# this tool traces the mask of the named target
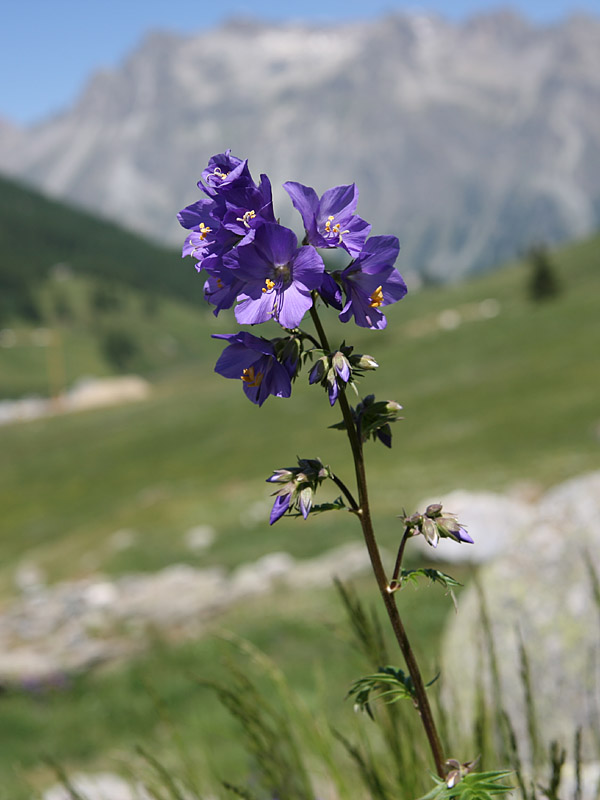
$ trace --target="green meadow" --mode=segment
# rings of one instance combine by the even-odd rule
[[[136,344],[121,371],[143,374],[152,384],[147,401],[0,426],[0,594],[5,605],[15,593],[14,573],[23,561],[35,562],[50,583],[96,573],[111,576],[158,569],[176,563],[235,566],[280,549],[304,559],[359,537],[361,531],[352,517],[340,511],[309,520],[285,519],[269,527],[269,485],[264,482],[273,469],[293,465],[296,456],[319,457],[351,484],[353,472],[347,444],[341,432],[327,429],[341,418],[321,390],[299,377],[290,401],[271,397],[260,410],[247,401],[239,385],[212,372],[222,345],[209,334],[236,331],[232,311],[214,318],[197,298],[199,281],[192,266],[170,253],[164,268],[186,275],[196,299],[188,303],[179,292],[138,289],[112,275],[108,286],[120,299],[100,312],[91,299],[101,282],[73,262],[66,274],[47,273],[33,291],[42,319],[8,318],[1,324],[15,332],[13,346],[0,348],[0,396],[47,395],[50,386],[69,386],[83,375],[105,376],[115,372],[101,345],[107,330],[126,331]],[[380,369],[363,377],[359,390],[402,403],[405,419],[393,425],[393,449],[369,442],[367,454],[375,522],[382,545],[392,551],[400,536],[398,514],[455,488],[506,491],[526,485],[537,491],[598,466],[600,441],[598,334],[600,305],[599,236],[552,253],[562,292],[555,298],[534,304],[526,295],[527,267],[521,261],[457,285],[416,290],[386,312],[389,328],[379,333],[340,324],[331,308],[322,313],[333,346],[346,340],[378,360]],[[248,767],[233,723],[210,694],[195,681],[223,675],[223,659],[243,664],[246,657],[219,637],[225,627],[252,642],[274,660],[311,712],[354,731],[358,723],[343,695],[363,667],[348,639],[339,600],[332,589],[257,598],[210,624],[203,638],[193,642],[157,642],[150,652],[130,662],[76,678],[69,688],[37,697],[10,690],[0,696],[2,797],[20,800],[52,777],[45,756],[72,770],[128,767],[136,743],[158,753],[169,763],[193,764],[203,786],[221,777],[242,784]],[[406,592],[399,603],[428,665],[435,668],[435,643],[451,604],[436,587]],[[208,524],[217,532],[214,544],[205,553],[191,553],[185,542],[186,530]],[[137,534],[129,548],[115,551],[111,537],[124,529]],[[368,576],[356,582],[361,597],[375,602],[375,584]],[[31,334],[40,325],[53,331],[47,346],[35,345]],[[336,498],[335,488],[324,487],[321,500]]]

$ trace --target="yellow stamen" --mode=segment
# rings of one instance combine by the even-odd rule
[[[213,172],[214,175],[222,179],[225,179],[229,174],[230,173],[225,173],[218,167],[216,167]]]
[[[342,244],[343,235],[349,233],[349,230],[342,231],[340,230],[341,226],[339,222],[334,225],[331,224],[334,219],[334,215],[330,215],[325,224],[325,231],[327,234],[334,235],[338,236],[338,244]]]
[[[272,290],[275,286],[275,282],[268,278],[265,280],[266,288],[262,287],[262,292],[265,293]]]
[[[218,289],[222,289],[223,288],[223,284],[220,278],[217,278],[216,281]]]
[[[378,286],[375,290],[370,296],[370,306],[374,308],[380,307],[383,303],[384,297],[383,298],[382,286]]]
[[[250,228],[248,220],[256,218],[256,213],[254,210],[250,210],[245,212],[242,218],[236,218],[236,221],[242,222],[246,228]]]
[[[205,240],[207,235],[211,232],[212,229],[210,227],[206,226],[201,222],[199,225],[199,237],[201,241]]]
[[[254,366],[250,366],[249,368],[243,370],[243,372],[241,376],[241,380],[251,387],[260,387],[263,377],[263,373],[259,372],[255,373]]]

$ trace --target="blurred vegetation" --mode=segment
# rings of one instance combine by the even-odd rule
[[[531,247],[526,256],[526,260],[530,269],[530,274],[528,284],[528,291],[530,299],[534,302],[538,302],[551,299],[557,296],[561,290],[561,285],[557,277],[555,267],[547,247],[542,245]]]
[[[343,435],[328,429],[340,416],[303,375],[295,385],[293,402],[271,398],[260,411],[246,400],[239,385],[212,372],[222,346],[209,333],[237,330],[231,311],[216,319],[201,302],[202,282],[188,261],[97,220],[3,182],[0,186],[0,269],[1,327],[13,331],[0,348],[0,398],[50,392],[49,361],[61,361],[65,387],[86,375],[106,376],[121,367],[148,376],[153,384],[148,401],[0,427],[0,596],[7,600],[14,594],[14,572],[24,559],[35,562],[51,582],[97,572],[109,575],[160,568],[175,562],[232,567],[278,549],[303,559],[360,536],[358,526],[342,514],[268,524],[269,486],[262,481],[276,468],[294,464],[296,455],[321,458],[351,483],[352,472]],[[345,338],[377,359],[382,369],[365,377],[361,390],[402,403],[406,420],[394,425],[392,451],[372,443],[367,452],[375,522],[383,546],[392,549],[399,537],[397,514],[458,487],[498,491],[533,482],[539,490],[598,466],[600,373],[589,368],[597,359],[597,321],[600,309],[599,236],[552,253],[553,269],[562,289],[552,303],[531,304],[523,289],[523,263],[516,263],[465,283],[413,292],[386,312],[390,325],[381,333],[340,325],[331,309],[323,314],[333,345]],[[171,717],[201,771],[229,779],[247,764],[231,721],[217,710],[216,699],[199,693],[194,677],[218,679],[222,646],[209,637],[193,643],[161,645],[141,660],[77,679],[66,689],[40,695],[10,693],[0,696],[0,773],[13,776],[0,790],[13,800],[28,796],[16,788],[23,771],[36,785],[50,778],[48,770],[39,766],[40,747],[67,766],[111,767],[134,742],[157,745],[168,761],[176,748]],[[228,613],[221,623],[247,637],[274,658],[308,705],[351,729],[355,724],[351,709],[340,700],[358,674],[340,628],[341,611],[332,590],[257,599]],[[433,589],[426,600],[408,589],[403,600],[405,615],[424,638],[426,662],[435,667],[435,642],[449,604]],[[189,551],[185,531],[206,524],[216,531],[215,543],[203,553]],[[111,331],[119,331],[134,344],[120,367],[103,345]],[[114,548],[112,536],[123,529],[135,533],[129,548]],[[363,580],[360,591],[372,592],[370,579]],[[313,663],[316,652],[323,652],[323,665]],[[157,714],[157,697],[167,716]]]

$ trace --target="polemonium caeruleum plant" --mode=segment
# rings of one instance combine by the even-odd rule
[[[270,182],[265,174],[255,184],[246,162],[227,151],[211,158],[197,185],[205,196],[179,213],[178,220],[188,231],[182,256],[191,256],[205,276],[204,294],[216,314],[233,306],[236,321],[245,326],[274,321],[281,327],[281,335],[269,339],[246,331],[213,336],[227,343],[214,369],[224,377],[240,381],[248,400],[260,406],[271,396],[290,398],[294,381],[307,366],[309,384],[321,384],[332,407],[337,403],[343,417],[335,427],[346,432],[353,457],[356,487],[352,489],[329,467],[316,458],[299,458],[297,466],[277,469],[266,479],[275,489],[270,521],[272,525],[286,514],[306,517],[315,512],[347,510],[359,520],[379,592],[408,671],[388,667],[356,682],[350,691],[358,707],[370,713],[369,699],[378,696],[389,699],[410,698],[420,717],[437,775],[435,787],[428,797],[486,797],[508,791],[500,782],[505,773],[475,773],[474,762],[462,762],[444,753],[421,672],[398,610],[395,596],[406,580],[420,574],[450,587],[453,579],[437,570],[405,570],[401,565],[409,539],[420,534],[435,548],[440,538],[450,538],[459,545],[473,542],[462,524],[438,504],[430,505],[423,513],[401,514],[402,532],[391,578],[385,570],[373,529],[365,468],[364,447],[369,438],[392,447],[391,424],[399,419],[400,404],[367,396],[351,406],[346,392],[365,372],[379,367],[371,355],[355,353],[349,344],[332,347],[319,314],[320,303],[337,309],[342,324],[352,320],[361,327],[379,331],[386,327],[385,307],[402,299],[408,290],[395,265],[399,251],[398,238],[388,235],[371,235],[371,225],[356,214],[358,191],[355,184],[333,187],[319,197],[314,189],[292,181],[283,185],[301,218],[305,234],[300,244],[295,233],[277,222],[273,207]],[[334,503],[315,504],[314,497],[321,483],[331,480],[340,488],[341,495]],[[319,250],[342,250],[350,261],[344,269],[328,271]],[[313,334],[303,327],[309,315],[315,328]]]

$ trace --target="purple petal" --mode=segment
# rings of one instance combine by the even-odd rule
[[[259,324],[268,321],[273,318],[274,305],[276,300],[276,294],[274,291],[264,292],[260,291],[256,297],[252,297],[242,292],[238,297],[239,302],[234,311],[237,322],[241,324]]]
[[[318,291],[325,303],[332,306],[340,311],[343,307],[342,300],[342,293],[341,288],[329,273],[324,273],[322,277],[322,281]]]
[[[264,261],[271,265],[283,265],[287,264],[292,260],[297,248],[297,238],[293,231],[283,226],[276,223],[266,223],[256,230],[254,241],[254,245],[262,257]]]
[[[281,364],[273,359],[269,359],[270,363],[264,366],[264,376],[259,388],[258,403],[260,407],[269,395],[286,398],[291,396],[291,380],[287,371]],[[263,364],[261,363],[258,368],[263,369]]]
[[[238,343],[232,343],[223,351],[215,366],[214,371],[223,376],[232,379],[241,378],[244,369],[247,369],[260,359],[260,355]]]
[[[343,233],[340,246],[343,248],[354,258],[358,256],[362,250],[371,230],[371,225],[358,216],[354,215],[350,220],[344,224],[344,228],[348,231]]]
[[[183,228],[190,229],[198,225],[202,222],[207,225],[214,224],[215,221],[210,212],[214,207],[214,203],[212,199],[204,198],[183,209],[177,215],[177,219]]]
[[[292,283],[286,289],[279,293],[276,314],[276,318],[280,325],[290,329],[299,326],[305,314],[311,307],[313,303],[310,291]]]
[[[358,191],[355,184],[349,185],[341,185],[329,189],[322,195],[319,206],[319,222],[324,221],[330,215],[336,216],[344,212],[344,214],[349,216],[355,212],[358,200]]]
[[[290,501],[290,493],[285,495],[276,497],[270,516],[270,524],[273,524],[285,514],[289,507]]]
[[[292,271],[294,283],[299,283],[308,289],[318,289],[321,285],[324,272],[324,263],[321,257],[314,247],[310,246],[303,246],[297,251],[292,263]]]
[[[319,206],[319,200],[315,190],[296,182],[289,181],[282,185],[290,197],[294,206],[300,212],[307,233],[316,232],[316,217]]]
[[[370,274],[378,272],[387,267],[393,267],[399,253],[400,248],[399,241],[396,236],[374,236],[367,240],[359,256],[358,261],[363,272]]]

